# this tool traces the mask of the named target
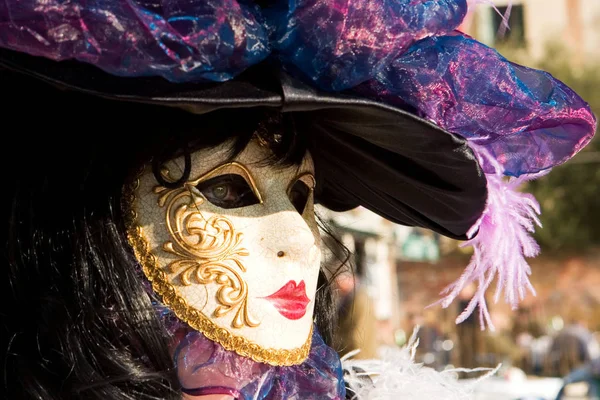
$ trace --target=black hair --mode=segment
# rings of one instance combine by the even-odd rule
[[[5,132],[12,137],[3,147],[4,197],[0,238],[2,249],[0,292],[9,294],[1,304],[3,370],[2,387],[9,399],[180,399],[181,393],[168,348],[166,331],[134,266],[138,264],[126,238],[121,205],[122,186],[146,161],[166,159],[188,145],[209,147],[233,139],[232,155],[242,150],[256,132],[267,132],[279,123],[292,135],[266,140],[274,150],[272,163],[295,164],[306,149],[293,128],[293,117],[283,117],[267,110],[240,110],[228,112],[214,112],[202,117],[177,109],[105,100],[84,94],[69,93],[0,71],[0,86],[11,105],[3,110],[15,127],[11,132],[5,119]],[[316,324],[327,343],[331,341],[335,311],[331,300],[330,279],[321,271],[315,309]]]

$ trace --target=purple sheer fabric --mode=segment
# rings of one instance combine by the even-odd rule
[[[278,6],[265,12],[274,33],[272,39],[274,48],[288,65],[296,67],[321,89],[338,91],[351,88],[371,78],[415,42],[425,37],[447,34],[460,25],[467,12],[467,0],[337,0],[333,1],[321,0],[279,1]]]
[[[466,15],[467,0],[278,0],[263,8],[248,0],[128,0],[124,1],[82,0],[8,0],[0,3],[0,46],[57,60],[75,59],[93,64],[112,74],[124,76],[161,76],[174,82],[227,80],[270,56],[281,60],[287,69],[311,81],[323,90],[337,91],[346,90],[395,104],[409,106],[419,115],[486,148],[503,167],[507,175],[533,174],[567,161],[591,140],[595,130],[596,121],[587,104],[570,89],[546,73],[510,63],[493,50],[463,35],[453,32]]]
[[[8,0],[0,3],[0,46],[56,60],[75,59],[95,65],[109,73],[121,76],[161,76],[173,81],[187,81],[194,80],[221,81],[230,79],[248,67],[263,60],[270,52],[267,34],[264,26],[255,16],[257,7],[233,0],[206,0],[198,1],[176,0],[121,1],[113,0],[50,0],[41,2],[36,0]]]
[[[277,367],[257,362],[224,349],[221,345],[208,339],[198,331],[187,331],[177,345],[174,356],[180,382],[185,393],[193,395],[225,394],[241,400],[294,400],[324,400],[328,399],[341,400],[345,398],[345,389],[341,362],[336,352],[325,344],[315,328],[312,338],[312,344],[309,356],[305,362],[297,366]]]
[[[417,43],[401,56],[397,58],[373,79],[360,86],[357,91],[365,95],[401,106],[409,105],[418,111],[421,116],[431,120],[448,131],[458,133],[478,145],[484,147],[502,166],[506,175],[534,174],[565,162],[586,145],[592,138],[596,121],[587,103],[562,83],[545,72],[531,69],[511,63],[494,50],[465,35],[455,33],[450,35],[426,39]],[[497,170],[488,164],[483,164],[486,173],[493,173]]]

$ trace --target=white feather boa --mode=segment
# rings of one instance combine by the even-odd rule
[[[468,369],[458,368],[438,371],[414,362],[415,355],[418,344],[417,333],[419,329],[415,329],[408,343],[403,348],[387,349],[383,352],[381,359],[371,360],[353,360],[352,356],[358,353],[358,350],[349,353],[342,358],[342,365],[344,369],[347,389],[353,400],[441,400],[461,400],[472,399],[474,385],[496,373],[500,367]],[[457,377],[459,372],[475,373],[484,371],[488,372],[478,379],[470,380],[466,383],[460,382]]]

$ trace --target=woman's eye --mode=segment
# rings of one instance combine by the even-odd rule
[[[248,183],[241,175],[235,174],[227,174],[212,178],[198,184],[196,187],[210,203],[222,208],[229,209],[248,206],[261,203]]]
[[[302,214],[304,213],[311,191],[307,184],[298,179],[290,189],[289,197],[291,202],[299,213]]]

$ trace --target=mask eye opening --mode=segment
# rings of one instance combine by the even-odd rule
[[[230,209],[250,206],[263,203],[263,198],[250,171],[243,164],[233,161],[218,166],[201,176],[186,183],[188,189],[207,200],[211,204],[224,209]],[[225,190],[221,189],[225,186]]]
[[[207,201],[216,206],[225,209],[233,209],[255,205],[261,203],[261,199],[255,194],[255,190],[243,175],[235,173],[229,173],[215,176],[209,179],[199,182],[195,185],[195,189],[198,190]]]
[[[310,173],[303,173],[292,182],[288,189],[288,197],[290,201],[300,215],[304,215],[308,203],[310,198],[313,194],[315,185],[315,181],[314,176]]]

